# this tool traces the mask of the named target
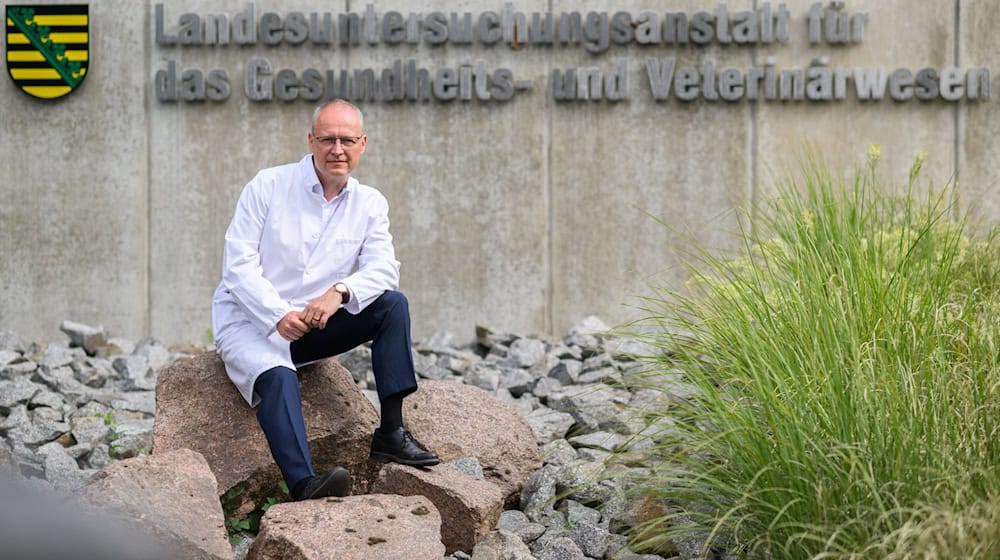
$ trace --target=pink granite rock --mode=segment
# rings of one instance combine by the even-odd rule
[[[404,417],[409,429],[420,442],[435,450],[443,462],[474,455],[482,466],[486,479],[501,488],[507,504],[514,505],[524,484],[534,471],[541,467],[541,456],[533,431],[521,415],[512,407],[479,388],[449,381],[426,380],[420,383],[419,390],[404,400]]]
[[[153,454],[180,448],[194,449],[204,456],[216,477],[219,496],[239,484],[245,489],[237,498],[236,511],[241,514],[248,513],[270,496],[280,496],[277,486],[280,476],[254,413],[227,377],[222,360],[213,352],[207,352],[190,359],[176,362],[159,373],[156,390],[156,416],[153,440]],[[299,369],[304,416],[315,470],[319,473],[336,465],[345,465],[352,473],[355,493],[367,492],[381,465],[368,460],[371,436],[377,422],[377,413],[355,384],[351,374],[332,359]]]
[[[204,457],[190,449],[178,449],[153,456],[129,459],[111,464],[96,475],[94,481],[80,489],[77,494],[92,504],[124,514],[130,523],[159,540],[179,558],[218,559],[231,560],[233,552],[227,538],[223,511],[216,492],[216,480]]]
[[[279,504],[271,507],[263,517],[260,531],[246,560],[440,560],[445,556],[445,547],[440,540],[441,517],[431,502],[425,497],[374,494]]]
[[[478,540],[493,529],[504,507],[504,496],[500,488],[491,482],[476,479],[447,465],[440,465],[424,469],[388,463],[382,470],[373,487],[374,492],[389,494],[425,496],[435,505],[442,518],[442,539],[449,554],[459,550],[470,553]]]

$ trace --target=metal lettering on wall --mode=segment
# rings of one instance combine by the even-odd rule
[[[974,100],[990,98],[989,68],[939,68],[831,67],[828,56],[817,57],[806,67],[781,67],[774,55],[766,57],[763,64],[747,68],[719,67],[708,58],[698,66],[680,65],[676,56],[646,56],[635,77],[625,58],[616,59],[602,67],[592,65],[553,69],[546,85],[531,79],[518,79],[511,67],[490,68],[482,59],[447,68],[425,68],[415,59],[397,59],[384,68],[276,68],[263,56],[249,58],[237,83],[247,98],[262,102],[342,98],[358,101],[508,101],[516,95],[544,87],[555,101],[619,101],[633,98],[636,80],[644,81],[653,100],[701,100],[733,102],[744,100],[812,101],[867,100]],[[712,12],[559,12],[517,12],[509,2],[499,11],[450,13],[378,12],[370,3],[362,13],[300,12],[262,12],[252,3],[233,15],[182,13],[169,25],[163,4],[155,4],[155,44],[163,48],[311,45],[319,49],[391,47],[404,44],[438,46],[446,44],[521,51],[544,48],[578,48],[594,57],[630,45],[670,47],[718,45],[750,46],[790,44],[791,14],[783,3],[762,2],[754,10],[731,12],[721,3]],[[175,60],[166,60],[166,67],[156,71],[153,87],[159,101],[225,101],[233,88],[227,69],[179,68]],[[863,42],[869,14],[848,12],[843,2],[816,3],[804,15],[810,45],[855,45]]]

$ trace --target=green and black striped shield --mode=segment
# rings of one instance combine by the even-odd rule
[[[53,99],[65,96],[76,89],[85,78],[89,62],[89,17],[87,5],[7,5],[6,10],[6,56],[8,73],[18,87],[28,95],[43,99]]]

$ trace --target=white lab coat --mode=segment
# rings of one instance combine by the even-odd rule
[[[240,196],[234,216],[225,236],[222,280],[214,294],[212,310],[215,343],[230,378],[250,405],[255,407],[260,400],[253,392],[253,385],[258,375],[278,365],[293,368],[288,342],[276,332],[277,322],[290,311],[299,310],[339,281],[347,284],[352,298],[341,311],[357,314],[385,291],[398,288],[399,271],[389,230],[388,202],[378,191],[351,178],[339,195],[330,201],[325,201],[310,153],[298,162],[261,170],[246,186]]]

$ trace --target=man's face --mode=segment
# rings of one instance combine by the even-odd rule
[[[348,105],[335,103],[322,110],[312,130],[308,135],[310,150],[314,157],[314,163],[318,176],[324,184],[331,182],[335,185],[342,183],[356,167],[365,148],[367,137],[362,133],[360,120],[356,111]],[[351,141],[346,139],[357,139],[352,147],[347,145]]]

